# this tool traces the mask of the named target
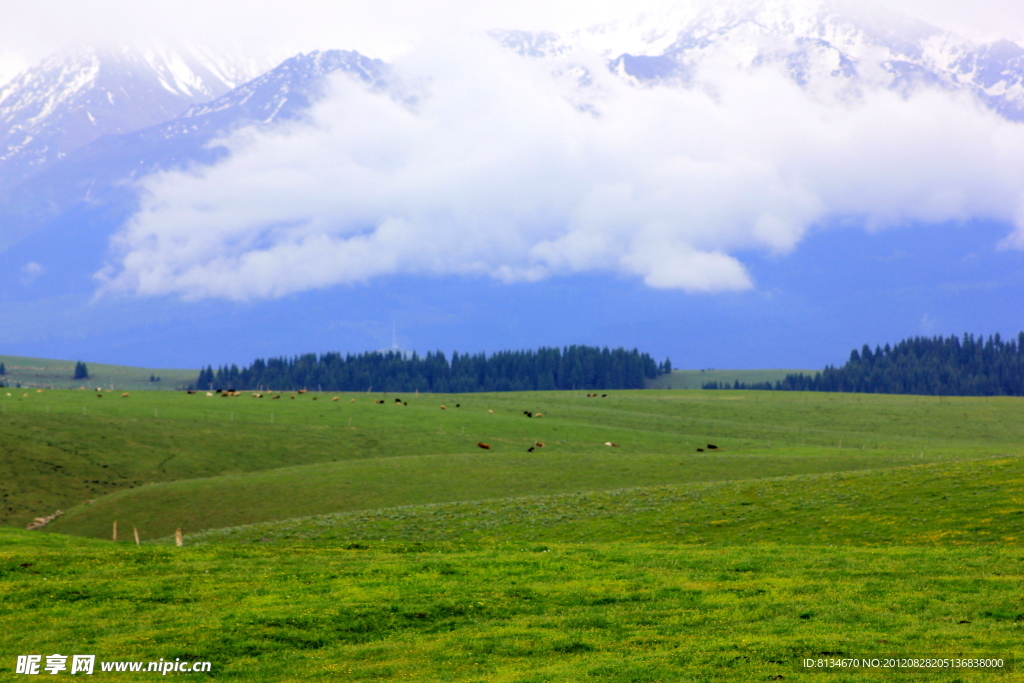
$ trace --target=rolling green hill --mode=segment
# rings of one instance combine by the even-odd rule
[[[51,528],[105,536],[114,519],[140,527],[148,537],[184,525],[189,531],[301,515],[425,503],[820,472],[884,468],[914,462],[939,462],[1019,453],[1024,426],[1017,418],[1022,399],[943,398],[761,392],[616,392],[590,399],[583,391],[449,395],[384,396],[291,394],[255,399],[249,394],[227,398],[180,392],[137,392],[124,399],[118,392],[30,391],[0,397],[4,477],[0,480],[6,523],[20,525],[61,508],[68,513]],[[523,411],[543,413],[528,419]]]
[[[416,541],[479,542],[497,539],[520,542],[662,542],[734,546],[752,543],[780,543],[792,545],[927,546],[983,545],[1021,547],[1024,543],[1024,456],[900,466],[881,469],[707,482],[483,501],[420,505],[341,513],[212,530],[189,536],[192,543],[289,541],[294,540],[323,542]]]
[[[158,369],[93,363],[84,358],[90,377],[85,380],[73,380],[76,361],[0,355],[0,361],[4,364],[6,372],[0,379],[9,386],[17,384],[27,388],[74,389],[81,387],[92,389],[99,387],[120,391],[149,389],[156,390],[170,390],[183,388],[197,379],[199,371],[188,369]],[[151,382],[150,377],[159,377],[161,381]]]

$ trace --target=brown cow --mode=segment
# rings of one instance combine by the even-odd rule
[[[124,398],[129,397],[129,393],[127,392],[123,393],[122,393],[121,397]]]
[[[339,397],[336,396],[331,399],[331,400],[337,402],[335,401],[339,401]]]
[[[478,447],[482,449],[489,449],[492,447],[491,446],[487,444],[482,442],[478,442]]]

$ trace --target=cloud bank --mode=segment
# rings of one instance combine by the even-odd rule
[[[784,254],[823,221],[850,220],[878,229],[913,221],[940,222],[987,216],[1019,227],[1007,244],[1024,244],[1024,126],[1006,122],[965,97],[921,88],[908,97],[881,90],[865,92],[855,99],[806,92],[773,67],[745,71],[728,65],[705,67],[690,85],[636,85],[608,71],[603,57],[578,51],[554,61],[524,59],[485,39],[465,39],[425,44],[394,63],[404,87],[399,94],[374,92],[341,75],[305,121],[272,130],[242,129],[225,141],[232,155],[214,167],[156,175],[145,180],[143,207],[113,242],[113,262],[101,276],[104,292],[241,300],[265,298],[393,274],[488,276],[510,283],[592,271],[639,279],[649,286],[697,292],[738,291],[755,285],[737,255],[749,249]]]

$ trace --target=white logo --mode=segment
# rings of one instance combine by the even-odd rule
[[[15,673],[20,674],[37,675],[41,673],[40,668],[43,657],[42,655],[18,655]],[[71,674],[81,673],[93,675],[96,655],[72,655],[71,660]],[[46,656],[43,670],[52,675],[67,671],[67,664],[68,656],[55,653]]]
[[[71,674],[80,673],[93,674],[96,655],[73,655],[72,662]]]
[[[21,674],[39,674],[39,664],[41,660],[41,655],[20,655],[17,660],[16,673]]]

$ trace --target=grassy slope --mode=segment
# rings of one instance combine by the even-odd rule
[[[496,455],[488,453],[412,456],[316,464],[241,475],[182,481],[143,487],[99,499],[95,504],[76,506],[51,527],[54,531],[101,537],[109,536],[112,520],[139,528],[144,538],[166,536],[179,526],[191,531],[323,513],[451,501],[470,501],[536,494],[593,491],[664,484],[735,479],[753,479],[796,473],[854,470],[920,461],[917,454],[895,457],[852,450],[846,454],[811,452],[769,454],[673,455],[620,452],[562,453],[546,448],[542,452]]]
[[[199,374],[199,370],[181,369],[160,369],[92,363],[84,359],[91,378],[84,380],[73,380],[76,361],[71,361],[0,355],[0,362],[4,363],[7,374],[1,378],[5,384],[12,385],[17,382],[26,387],[62,388],[73,389],[82,386],[93,388],[100,386],[107,388],[113,387],[116,391],[153,389],[176,389],[194,382]],[[160,377],[160,382],[149,382],[150,375]]]
[[[498,539],[526,542],[609,542],[618,541],[734,545],[769,542],[793,545],[1007,545],[1019,548],[1024,540],[1024,456],[949,463],[916,465],[876,470],[668,486],[407,507],[342,513],[213,530],[189,536],[189,543],[258,542],[289,540],[348,543],[377,540],[481,542]]]
[[[425,682],[704,681],[810,680],[796,666],[804,656],[1011,656],[1019,646],[1022,618],[1018,577],[1024,554],[1019,548],[856,548],[769,546],[710,548],[642,543],[447,546],[381,543],[361,548],[316,544],[134,548],[95,541],[44,548],[27,532],[0,531],[1,647],[13,663],[13,653],[93,653],[102,660],[211,660],[211,679],[234,681],[357,681],[412,680]],[[928,671],[898,675],[902,681],[955,681],[1021,680],[1014,674]],[[895,673],[877,670],[839,673],[813,672],[814,681],[891,681]],[[151,680],[152,674],[117,674],[118,680]]]
[[[749,384],[768,381],[773,383],[784,379],[786,375],[800,373],[813,375],[817,370],[779,369],[754,369],[752,370],[673,370],[671,374],[660,376],[656,379],[647,381],[646,388],[651,389],[671,389],[682,390],[701,389],[702,385],[709,382],[727,383],[731,385],[736,381]]]
[[[1017,418],[1022,400],[743,392],[636,392],[615,392],[606,399],[589,399],[581,392],[447,396],[406,396],[409,406],[375,405],[365,393],[335,403],[307,395],[294,399],[211,398],[168,392],[144,392],[122,399],[108,393],[100,400],[85,392],[26,392],[2,401],[6,476],[1,480],[8,523],[22,524],[29,519],[96,498],[95,506],[80,507],[53,527],[105,535],[113,518],[133,524],[120,510],[133,514],[145,530],[153,519],[165,528],[183,524],[192,529],[298,514],[402,504],[725,478],[741,478],[888,466],[918,459],[939,461],[1019,452],[1024,426]],[[243,481],[233,477],[201,483],[136,489],[113,500],[99,500],[105,494],[145,483],[209,477],[336,461],[336,465],[309,470],[319,475],[314,484],[304,484],[302,472],[274,472]],[[701,460],[694,450],[710,441],[721,447],[722,460]],[[394,483],[398,466],[382,459],[400,455],[433,456],[406,460],[400,483]],[[547,446],[528,457],[525,448],[539,438]],[[250,483],[261,487],[261,496],[248,496],[243,489]],[[524,418],[523,409],[542,410],[543,418]],[[493,445],[486,455],[475,446],[479,440]],[[373,464],[343,464],[353,459],[375,459]],[[434,463],[448,469],[450,476],[439,476]],[[264,516],[242,517],[246,507]],[[607,440],[622,444],[613,450],[603,445]],[[204,505],[210,516],[198,519]],[[177,511],[188,508],[184,522]]]

